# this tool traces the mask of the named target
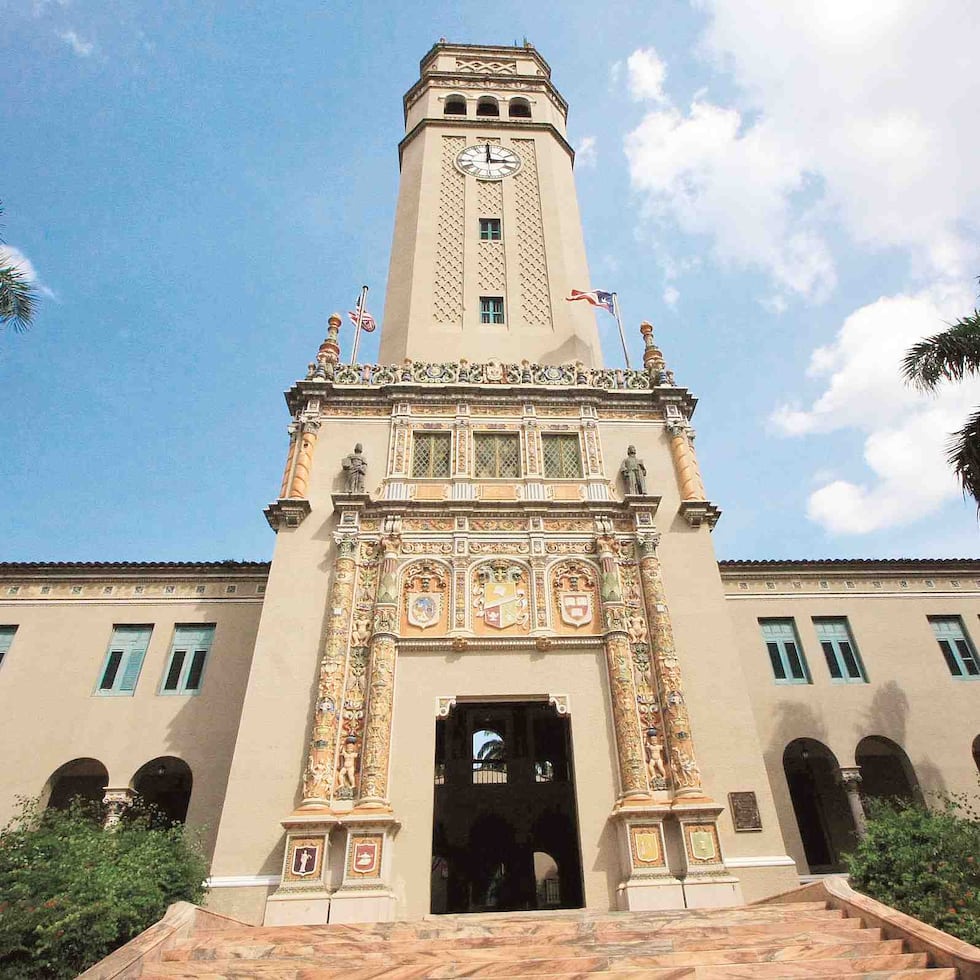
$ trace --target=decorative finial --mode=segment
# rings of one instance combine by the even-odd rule
[[[324,378],[332,375],[334,366],[338,365],[340,358],[340,348],[338,338],[341,320],[339,313],[332,313],[328,320],[327,336],[319,348],[316,358],[317,365],[315,373],[316,377]]]
[[[655,345],[653,335],[653,325],[646,320],[640,324],[640,332],[644,339],[643,366],[652,382],[659,384],[666,382],[666,367],[664,357],[660,349]]]

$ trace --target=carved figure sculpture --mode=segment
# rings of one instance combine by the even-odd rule
[[[350,735],[345,741],[341,749],[338,773],[340,786],[354,789],[356,785],[356,769],[359,751],[358,753],[357,739]]]
[[[353,452],[344,458],[342,462],[342,469],[347,474],[346,487],[346,492],[350,494],[360,494],[365,492],[365,479],[367,467],[367,461],[363,454],[363,445],[357,442]]]
[[[655,728],[649,728],[646,733],[645,750],[647,769],[651,787],[657,789],[666,787],[666,772],[663,755],[663,745]]]
[[[645,479],[646,475],[646,469],[643,461],[637,458],[635,446],[629,445],[627,455],[621,466],[621,471],[626,484],[627,494],[634,495],[646,495]]]
[[[627,622],[627,631],[630,638],[633,643],[646,643],[648,635],[647,629],[642,616],[636,608],[629,610]]]

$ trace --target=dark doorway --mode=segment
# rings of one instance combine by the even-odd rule
[[[81,798],[93,803],[101,803],[108,783],[108,773],[103,764],[97,760],[89,758],[80,758],[65,764],[53,773],[47,784],[47,797],[46,806],[55,809],[67,809],[74,798]]]
[[[582,907],[582,875],[568,719],[544,702],[462,703],[447,718],[436,721],[435,790],[431,899],[431,913],[507,911]]]
[[[879,736],[867,736],[860,741],[855,752],[855,760],[861,771],[861,794],[867,798],[922,803],[923,799],[912,765],[903,749],[892,740]]]
[[[193,780],[190,768],[183,760],[173,757],[160,757],[143,765],[133,777],[133,788],[144,803],[149,805],[166,820],[171,823],[181,823],[185,821],[191,794]]]
[[[788,743],[783,756],[784,770],[792,803],[810,872],[816,874],[843,871],[842,855],[853,848],[856,842],[855,828],[844,789],[839,778],[839,767],[835,757],[825,745],[813,739],[798,739]]]

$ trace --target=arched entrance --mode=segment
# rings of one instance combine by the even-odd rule
[[[159,757],[143,765],[133,777],[132,786],[142,801],[155,809],[170,823],[181,823],[185,821],[192,789],[193,779],[189,766],[182,760],[175,757]]]
[[[855,752],[855,760],[861,771],[861,794],[870,799],[902,800],[910,802],[922,802],[922,796],[914,770],[904,750],[892,740],[879,736],[868,736],[859,743]]]
[[[815,874],[843,871],[842,855],[854,847],[856,840],[855,828],[844,789],[840,781],[838,761],[829,749],[819,741],[804,738],[791,741],[783,752],[784,771],[809,870]]]
[[[458,705],[446,719],[437,719],[431,906],[432,913],[523,910],[542,908],[574,908],[582,906],[582,876],[568,719],[545,702],[471,702]]]
[[[980,734],[973,740],[972,747],[972,754],[974,762],[980,774]]]
[[[81,758],[70,761],[58,768],[47,781],[41,798],[47,808],[67,809],[72,799],[79,798],[95,803],[101,803],[108,783],[108,773],[105,766],[95,758]]]

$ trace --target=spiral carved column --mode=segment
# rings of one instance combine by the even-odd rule
[[[660,534],[642,535],[639,540],[639,563],[643,596],[648,618],[652,662],[663,702],[661,707],[668,752],[668,764],[676,797],[702,797],[701,775],[696,760],[680,670],[664,588],[659,559],[656,552]]]
[[[602,568],[600,597],[605,630],[604,641],[610,691],[621,788],[620,799],[625,802],[650,799],[644,752],[636,706],[636,693],[633,673],[632,656],[627,629],[627,617],[616,559],[616,541],[611,537],[603,536],[596,539]]]
[[[302,425],[299,421],[294,421],[286,428],[290,441],[279,494],[280,499],[286,498],[292,483],[298,443],[298,435]]]
[[[692,441],[692,433],[688,422],[668,422],[667,428],[670,439],[671,454],[680,491],[681,501],[693,500],[702,501],[707,499]]]
[[[382,539],[383,554],[376,600],[370,658],[370,677],[357,807],[388,808],[388,778],[396,657],[396,642],[398,617],[397,564],[401,543],[397,534]]]
[[[353,534],[336,535],[338,550],[334,565],[334,578],[328,600],[324,650],[320,665],[316,704],[307,764],[304,775],[302,807],[327,807],[333,778],[334,752],[340,719],[346,659],[350,632],[356,574],[356,560],[357,536]]]

